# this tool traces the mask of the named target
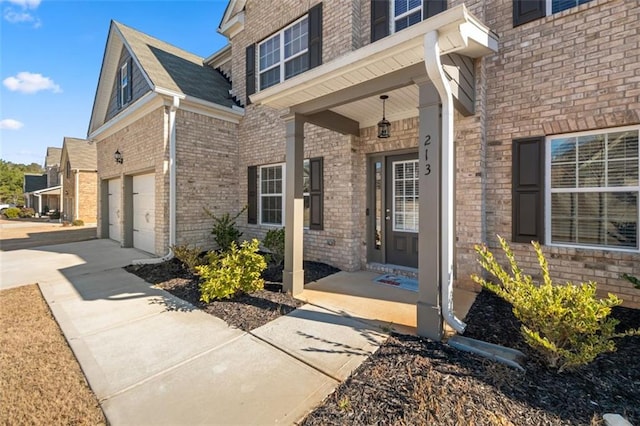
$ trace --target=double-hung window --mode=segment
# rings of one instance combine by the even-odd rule
[[[392,21],[392,32],[394,33],[422,21],[422,8],[423,0],[395,0],[391,2],[393,20]]]
[[[285,28],[259,44],[259,72],[260,90],[265,89],[303,72],[309,69],[309,21],[308,16],[305,16]]]
[[[546,214],[547,222],[547,241],[557,244],[635,250],[640,249],[638,231],[639,215],[639,173],[640,165],[638,145],[640,126],[603,131],[555,136],[547,138],[546,160],[547,174]]]
[[[261,224],[284,226],[284,190],[285,180],[284,176],[285,168],[284,164],[260,166],[258,175],[260,192],[259,195],[259,215]],[[311,186],[310,167],[310,159],[305,159],[303,165],[303,199],[304,208],[303,215],[305,228],[310,227],[310,190]]]
[[[591,0],[513,0],[513,23],[515,27],[532,21],[538,19],[590,2]]]
[[[128,102],[129,84],[130,84],[129,78],[129,74],[130,74],[128,69],[129,63],[127,60],[120,69],[120,98],[122,101],[122,106]]]

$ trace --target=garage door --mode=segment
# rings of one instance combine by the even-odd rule
[[[121,183],[120,179],[112,179],[108,181],[108,195],[109,217],[109,238],[116,241],[121,242],[122,235],[121,230]]]
[[[150,253],[155,253],[155,178],[154,174],[147,174],[133,177],[133,243],[134,247]]]

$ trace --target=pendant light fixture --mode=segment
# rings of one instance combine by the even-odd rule
[[[382,120],[378,122],[377,127],[378,125],[378,138],[390,138],[390,123],[385,117],[385,102],[388,97],[387,95],[381,95],[379,99],[382,99],[383,105],[383,115]]]

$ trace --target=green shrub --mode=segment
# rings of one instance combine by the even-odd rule
[[[640,289],[640,279],[634,276],[629,274],[623,273],[620,277],[628,281],[633,284],[635,288]]]
[[[196,273],[196,266],[200,266],[205,263],[205,259],[201,256],[202,248],[197,246],[191,247],[187,244],[182,245],[177,245],[171,247],[176,258],[182,263],[184,267],[191,271],[191,272]]]
[[[264,287],[264,281],[261,277],[261,273],[266,269],[266,263],[264,257],[257,253],[260,244],[256,238],[250,242],[244,241],[239,248],[235,242],[231,243],[230,249],[226,252],[210,252],[208,256],[209,264],[196,267],[197,272],[202,279],[200,286],[201,300],[208,304],[210,300],[229,298],[239,292],[251,293]]]
[[[35,216],[35,210],[32,208],[22,207],[19,212],[19,217],[22,218],[30,218]]]
[[[232,243],[238,243],[238,240],[242,234],[236,226],[236,219],[247,209],[246,205],[242,210],[232,217],[228,212],[219,217],[204,207],[204,211],[214,220],[214,225],[211,232],[214,236],[214,239],[221,251],[228,251],[230,248]]]
[[[14,219],[19,217],[21,209],[16,207],[9,207],[11,208],[7,208],[4,212],[5,217],[9,219]]]
[[[511,274],[503,269],[486,246],[476,246],[475,250],[480,256],[479,262],[485,270],[500,281],[498,285],[472,274],[472,280],[492,291],[512,305],[514,314],[521,322],[521,332],[527,344],[543,356],[546,363],[559,371],[589,363],[602,353],[615,351],[616,347],[613,339],[627,335],[639,334],[640,330],[630,330],[624,333],[616,333],[615,328],[618,323],[616,319],[608,317],[612,307],[622,304],[620,299],[610,293],[606,299],[596,299],[596,284],[591,282],[575,285],[569,282],[564,285],[553,285],[549,273],[547,262],[538,243],[532,241],[542,273],[543,282],[537,286],[530,275],[524,274],[517,264],[513,253],[506,240],[499,236],[500,243],[509,263]]]
[[[279,265],[283,262],[284,258],[285,240],[285,231],[284,227],[279,229],[272,229],[267,232],[263,241],[263,246],[270,251],[270,256],[272,260],[275,264]]]
[[[84,224],[83,220],[77,219],[76,219],[71,222],[72,227],[73,226],[84,226]]]

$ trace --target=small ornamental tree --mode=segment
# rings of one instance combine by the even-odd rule
[[[485,245],[476,245],[475,249],[479,256],[479,262],[499,283],[489,281],[474,274],[472,279],[511,304],[515,315],[521,322],[521,332],[527,344],[539,353],[550,367],[557,368],[558,372],[592,362],[600,353],[616,351],[614,338],[640,334],[640,329],[619,333],[614,332],[619,321],[609,317],[612,307],[622,304],[622,300],[610,293],[606,299],[597,299],[596,294],[596,283],[590,282],[576,285],[569,282],[564,285],[554,285],[551,280],[547,262],[538,243],[532,242],[541,269],[543,282],[539,284],[534,283],[532,277],[523,273],[517,264],[513,253],[506,240],[498,236],[502,248],[508,261],[511,271],[507,272],[497,261]]]

